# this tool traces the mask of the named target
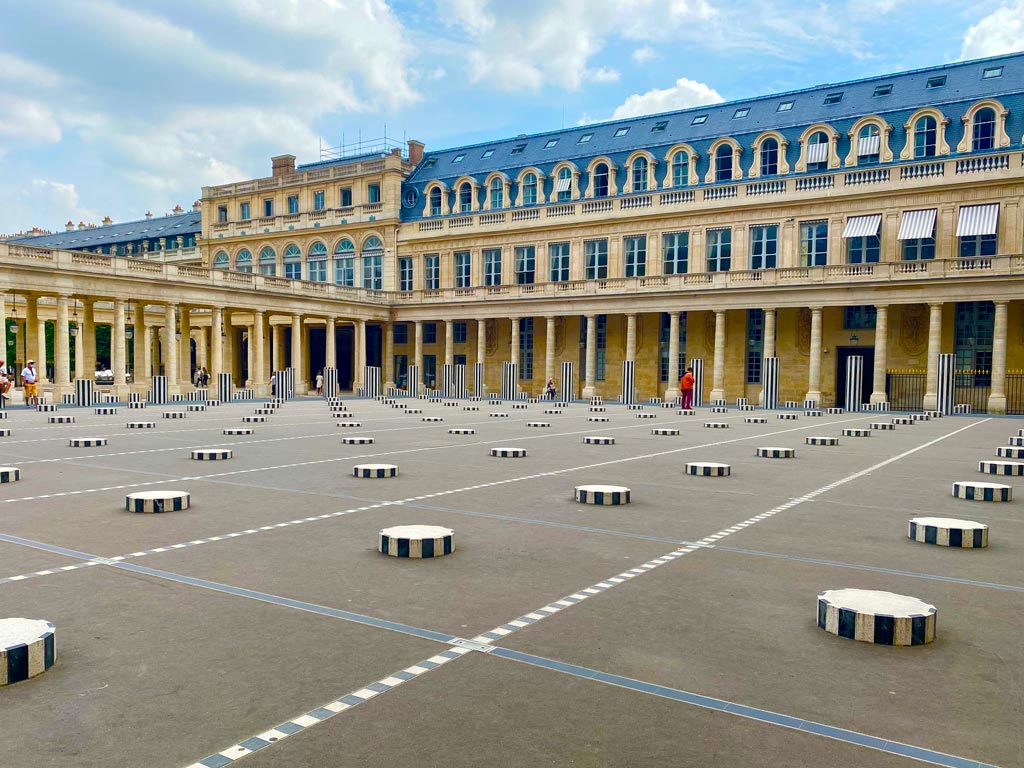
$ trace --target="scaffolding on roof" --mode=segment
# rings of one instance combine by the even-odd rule
[[[406,143],[388,136],[386,125],[383,136],[369,139],[363,139],[360,131],[355,142],[346,142],[343,133],[341,144],[337,146],[325,146],[321,137],[320,144],[320,161],[331,161],[366,155],[379,154],[388,154],[396,148],[402,151],[404,156],[406,152]]]

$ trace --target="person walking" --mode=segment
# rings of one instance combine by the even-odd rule
[[[693,369],[689,366],[680,381],[681,399],[681,409],[687,410],[692,408],[695,379],[693,375]]]
[[[204,388],[208,387],[210,380],[210,376],[208,371],[204,365],[201,369],[201,379],[200,386]]]
[[[5,406],[8,398],[8,394],[13,385],[8,375],[6,363],[4,360],[0,360],[0,406]]]
[[[548,379],[545,389],[545,394],[549,400],[555,400],[557,396],[557,391],[553,379]]]
[[[317,373],[315,380],[316,394],[318,395],[322,395],[323,386],[324,380],[323,372],[321,371]]]
[[[27,407],[31,407],[38,406],[37,375],[35,368],[35,360],[29,360],[21,373],[23,385],[24,402]]]

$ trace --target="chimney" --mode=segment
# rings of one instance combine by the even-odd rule
[[[408,140],[407,144],[408,150],[408,156],[409,162],[415,165],[420,163],[422,161],[425,145],[424,143],[416,140]]]
[[[84,230],[87,228],[84,222],[80,221],[77,228],[79,230]]]
[[[394,156],[400,157],[401,155],[401,149],[396,147],[391,149],[391,155]]]
[[[183,213],[183,208],[179,205],[181,204],[177,204],[174,208],[173,210],[173,214],[177,215]]]
[[[196,200],[193,204],[192,208],[193,212],[200,212],[201,210],[201,200]]]
[[[71,232],[69,231],[74,231],[75,227],[73,221],[69,220],[66,224],[66,231]]]
[[[295,173],[295,163],[296,157],[293,155],[279,155],[271,158],[272,164],[272,176],[276,177],[288,175]]]
[[[146,212],[145,217],[147,220],[151,220],[153,218],[153,214],[149,211]]]
[[[107,216],[103,218],[102,225],[104,226],[108,226],[112,225],[113,221],[112,221],[111,217]]]

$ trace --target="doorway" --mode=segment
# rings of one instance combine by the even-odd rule
[[[836,366],[835,405],[841,407],[845,406],[846,392],[846,378],[847,362],[850,357],[859,356],[863,357],[863,365],[861,379],[862,402],[868,402],[873,389],[874,347],[849,346],[836,348]]]

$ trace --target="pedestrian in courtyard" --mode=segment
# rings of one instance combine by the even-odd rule
[[[555,400],[557,396],[557,391],[553,379],[548,379],[545,388],[545,394],[547,398],[551,400]]]
[[[322,395],[323,385],[324,379],[323,372],[321,371],[317,373],[315,380],[316,394],[318,395]]]
[[[8,394],[13,385],[8,375],[6,363],[4,360],[0,360],[0,404],[5,404],[8,398]]]
[[[693,370],[690,366],[686,371],[680,381],[681,399],[681,408],[685,410],[692,408],[695,379],[693,375]]]
[[[204,388],[208,387],[210,379],[209,373],[204,365],[201,369],[201,379],[200,386]]]
[[[34,360],[29,360],[21,373],[23,385],[24,402],[27,407],[31,407],[38,406],[37,375]]]

